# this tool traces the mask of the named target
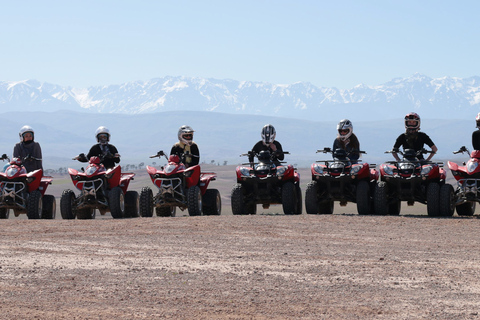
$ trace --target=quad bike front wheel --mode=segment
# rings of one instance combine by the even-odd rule
[[[476,202],[470,201],[468,201],[456,207],[457,214],[460,216],[473,216],[475,211],[476,206]]]
[[[123,190],[119,187],[115,187],[110,191],[109,198],[109,205],[111,214],[114,219],[120,219],[125,217],[125,197],[123,193]]]
[[[243,185],[237,182],[232,189],[231,196],[231,203],[232,211],[233,215],[243,215],[256,214],[256,203],[245,203],[245,189]]]
[[[56,201],[54,196],[52,195],[44,195],[43,198],[43,206],[42,219],[55,219],[56,213]]]
[[[28,219],[41,219],[42,215],[42,210],[43,206],[42,195],[40,191],[36,190],[29,194],[29,196],[27,200],[27,215]]]
[[[139,217],[139,196],[137,191],[127,191],[125,195],[125,217],[130,218],[134,218]]]
[[[306,213],[309,214],[317,214],[319,213],[319,209],[318,192],[318,184],[316,181],[312,181],[307,184],[307,185],[305,193],[305,205]]]
[[[389,214],[388,193],[388,187],[386,183],[387,182],[381,181],[379,182],[378,182],[375,188],[373,200],[374,202],[374,211],[376,215],[387,215]]]
[[[152,190],[148,187],[143,187],[140,194],[139,204],[140,206],[140,215],[143,217],[152,217],[153,215],[153,194]]]
[[[193,186],[188,189],[187,199],[188,211],[190,216],[201,216],[202,214],[202,197],[200,188],[197,186]]]
[[[77,209],[77,213],[76,215],[78,220],[88,220],[95,219],[95,209],[93,208],[85,208],[83,209]]]
[[[71,190],[68,189],[63,191],[60,202],[60,209],[61,215],[63,219],[75,219],[76,215],[76,211],[74,209],[75,193]]]
[[[302,214],[303,207],[303,203],[301,189],[299,183],[296,183],[295,186],[296,195],[297,199],[297,204],[296,213],[294,214],[298,215]]]
[[[356,193],[357,210],[359,215],[367,215],[371,214],[372,203],[370,187],[369,183],[364,180],[359,182],[357,186]]]
[[[296,213],[297,207],[297,196],[294,183],[292,182],[286,182],[282,187],[282,205],[284,213],[284,214],[288,215],[292,215]]]
[[[216,189],[207,189],[203,197],[203,211],[204,215],[220,215],[221,213],[221,199],[220,192]]]

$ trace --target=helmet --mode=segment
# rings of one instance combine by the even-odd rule
[[[480,113],[478,113],[476,117],[476,127],[480,129]]]
[[[411,112],[405,116],[405,124],[406,132],[409,133],[414,133],[419,131],[420,129],[420,118],[418,114],[413,112]],[[414,123],[410,124],[408,123],[412,121],[414,121]]]
[[[109,142],[110,136],[109,129],[103,126],[99,126],[95,132],[95,136],[97,140],[98,143],[102,144],[106,144]],[[104,136],[100,137],[100,135],[106,135],[106,139]]]
[[[193,134],[194,130],[189,126],[185,125],[183,125],[179,128],[178,133],[178,137],[179,141],[183,143],[191,146],[193,143]]]
[[[28,132],[32,134],[32,142],[34,139],[34,132],[33,128],[27,125],[26,125],[22,127],[19,132],[20,141],[23,142],[24,140],[24,134]]]
[[[339,139],[344,141],[346,140],[352,135],[353,131],[353,125],[351,121],[347,119],[343,119],[338,123],[337,128],[338,133],[338,137]]]
[[[266,124],[262,129],[261,134],[262,140],[265,145],[269,145],[269,144],[274,142],[276,134],[275,128],[270,124]]]

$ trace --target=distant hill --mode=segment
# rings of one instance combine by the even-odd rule
[[[241,115],[249,114],[321,121],[337,121],[343,118],[348,118],[354,121],[366,121],[402,118],[407,112],[416,111],[426,118],[447,119],[451,118],[470,119],[480,111],[480,77],[473,77],[464,79],[451,77],[433,79],[420,73],[407,78],[398,78],[377,86],[359,85],[351,89],[321,88],[305,82],[290,84],[273,84],[261,82],[210,79],[186,77],[166,77],[107,86],[83,88],[74,88],[32,80],[18,81],[0,81],[0,110],[42,111],[51,112],[63,110],[94,113],[142,114],[185,110],[201,112],[222,113]]]
[[[291,155],[286,156],[286,161],[302,166],[308,166],[316,160],[328,158],[327,154],[315,154],[316,150],[327,146],[331,146],[336,135],[336,121],[301,120],[291,118],[228,114],[219,112],[193,111],[164,112],[148,114],[112,114],[84,113],[69,111],[57,112],[9,112],[1,113],[2,123],[0,127],[0,153],[12,154],[14,144],[19,141],[18,132],[22,125],[29,124],[36,130],[35,138],[42,146],[45,167],[54,169],[65,166],[80,167],[80,163],[71,160],[72,157],[82,152],[86,153],[95,142],[94,132],[99,125],[106,125],[112,133],[111,143],[117,146],[122,157],[121,164],[160,163],[159,159],[148,159],[160,149],[169,153],[171,147],[177,140],[177,130],[183,124],[191,125],[195,131],[194,139],[200,148],[202,162],[237,164],[247,160],[238,156],[251,149],[254,144],[261,139],[260,132],[263,125],[270,123],[274,125],[277,131],[277,140],[281,142],[285,151],[290,151]],[[360,139],[361,148],[367,152],[363,159],[369,162],[379,162],[392,159],[390,155],[385,155],[384,151],[391,149],[396,138],[404,129],[403,118],[393,120],[371,121],[353,121],[354,131]],[[451,154],[462,145],[471,146],[471,134],[475,127],[475,120],[446,120],[431,118],[422,120],[422,130],[428,133],[439,149],[439,153],[434,159],[451,159],[459,161],[465,157]]]

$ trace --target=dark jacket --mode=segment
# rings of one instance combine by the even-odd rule
[[[403,147],[403,149],[413,149],[417,152],[423,149],[425,144],[431,148],[434,144],[433,142],[427,134],[422,132],[419,132],[411,134],[402,133],[397,139],[393,147],[399,149],[397,148]],[[419,155],[418,158],[420,160],[424,160],[423,155]]]
[[[344,141],[337,137],[334,141],[332,151],[335,152],[335,150],[339,148],[345,150],[347,153],[350,160],[355,163],[358,162],[359,156],[360,158],[360,153],[357,151],[360,151],[360,145],[358,139],[354,133],[352,133],[350,137],[345,141]]]
[[[249,161],[251,164],[254,160],[254,155],[260,153],[260,151],[269,151],[272,155],[272,161],[279,165],[280,161],[284,160],[284,155],[283,151],[282,146],[279,142],[275,140],[273,143],[276,147],[277,149],[275,153],[273,151],[270,147],[270,146],[265,145],[261,139],[260,141],[256,143],[252,149],[252,153],[249,157]]]
[[[29,143],[20,142],[16,144],[13,151],[13,157],[21,158],[24,166],[27,172],[30,172],[39,169],[43,169],[42,160],[42,153],[41,148],[38,142],[33,141]],[[35,158],[36,158],[41,160],[27,159],[23,159],[29,156]]]
[[[98,144],[94,144],[91,148],[89,152],[86,157],[87,158],[79,161],[84,162],[88,162],[90,158],[94,156],[98,156],[101,160],[101,162],[106,169],[114,168],[115,164],[120,162],[120,157],[114,157],[114,155],[118,153],[117,149],[114,145],[108,144],[104,145],[102,150],[102,145]]]
[[[196,143],[194,142],[193,141],[191,146],[189,146],[181,142],[177,142],[177,143],[173,145],[171,150],[170,155],[177,155],[183,162],[187,168],[196,165],[198,165],[200,159],[200,155],[198,147]],[[188,154],[190,155],[185,155],[186,152],[190,153]]]
[[[472,145],[474,150],[480,150],[480,130],[477,130],[472,133]]]

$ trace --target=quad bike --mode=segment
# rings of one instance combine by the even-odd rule
[[[231,193],[231,198],[232,214],[237,215],[256,214],[256,205],[261,203],[264,209],[268,209],[271,204],[282,204],[284,213],[288,215],[297,215],[302,213],[302,198],[300,186],[300,176],[296,169],[291,165],[282,165],[286,162],[275,163],[272,159],[272,154],[268,151],[262,151],[257,154],[250,152],[241,156],[253,156],[258,159],[258,163],[246,163],[236,168],[236,172],[237,182],[234,186]],[[282,152],[286,155],[290,152]]]
[[[374,164],[370,165],[367,163],[352,163],[347,152],[343,149],[337,149],[333,152],[329,147],[322,150],[317,150],[317,153],[331,153],[333,156],[333,160],[318,160],[324,164],[315,163],[311,165],[311,170],[312,180],[307,186],[305,197],[305,205],[307,214],[332,214],[334,209],[334,201],[339,201],[341,206],[345,206],[349,202],[353,202],[357,204],[357,210],[359,214],[364,215],[373,213],[373,202],[372,195],[378,175]],[[357,151],[360,153],[366,153],[363,151]]]
[[[63,219],[95,219],[95,209],[98,209],[101,215],[111,212],[112,217],[116,219],[128,217],[139,217],[139,199],[138,192],[134,191],[127,191],[130,181],[133,180],[135,173],[122,173],[120,165],[110,169],[106,169],[101,162],[101,157],[94,156],[89,159],[89,163],[84,171],[80,172],[75,169],[69,168],[68,171],[74,185],[80,191],[80,195],[76,196],[72,190],[68,189],[64,190],[62,194],[60,204],[61,214]],[[84,162],[87,160],[84,154],[80,154],[72,159]]]
[[[452,216],[456,207],[456,209],[458,216],[471,216],[475,213],[476,202],[480,202],[480,150],[474,150],[470,153],[468,149],[463,145],[458,151],[453,152],[453,154],[464,153],[470,154],[470,159],[461,166],[448,160],[448,166],[457,182],[457,188],[455,189],[450,185],[446,184],[444,188],[442,186],[440,197],[444,204],[445,215]]]
[[[444,211],[441,207],[441,190],[449,187],[444,187],[446,178],[446,172],[443,168],[443,162],[420,161],[418,158],[421,154],[433,153],[424,149],[417,151],[410,149],[405,149],[403,153],[397,149],[393,149],[384,153],[399,153],[403,158],[399,161],[390,161],[386,162],[380,166],[380,178],[375,189],[374,196],[374,202],[375,214],[382,215],[399,215],[401,210],[401,201],[407,201],[407,206],[413,206],[416,201],[427,205],[427,212],[429,216],[438,216],[442,215]]]
[[[147,171],[153,183],[159,189],[158,193],[154,196],[150,187],[143,187],[140,196],[140,211],[142,217],[152,217],[154,207],[157,216],[167,217],[168,216],[175,216],[177,207],[183,210],[188,209],[189,216],[214,215],[221,215],[221,199],[220,192],[216,189],[207,189],[210,182],[216,180],[216,174],[212,172],[201,172],[200,165],[195,165],[187,168],[184,164],[185,157],[194,155],[187,153],[182,156],[182,160],[178,155],[171,155],[167,158],[167,156],[163,151],[159,151],[156,155],[150,156],[150,158],[160,157],[165,157],[168,163],[159,170],[154,167],[147,166]]]
[[[56,209],[56,201],[54,196],[45,194],[48,185],[52,184],[52,177],[42,175],[44,170],[40,169],[27,173],[21,162],[29,159],[38,160],[42,160],[32,157],[27,157],[23,159],[17,158],[13,158],[11,162],[5,153],[0,159],[9,161],[4,172],[0,172],[0,219],[8,219],[9,215],[9,210],[12,209],[16,217],[26,212],[28,219],[55,219]]]

